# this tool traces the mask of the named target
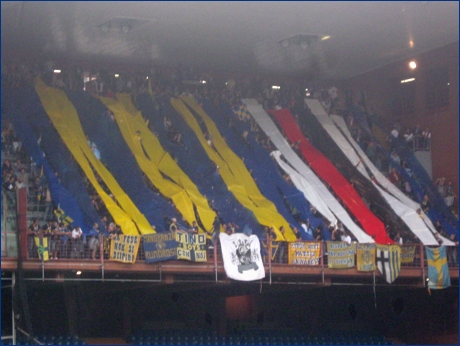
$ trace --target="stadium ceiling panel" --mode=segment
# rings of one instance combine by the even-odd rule
[[[446,45],[459,40],[459,2],[402,1],[398,2],[134,2],[50,2],[2,1],[2,52],[18,51],[28,55],[78,60],[109,61],[117,63],[147,64],[153,62],[160,64],[181,64],[230,71],[261,71],[289,74],[308,74],[319,79],[348,77]]]

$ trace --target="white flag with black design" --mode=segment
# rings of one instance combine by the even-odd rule
[[[397,245],[381,245],[377,244],[376,253],[376,258],[377,266],[380,272],[385,278],[386,281],[390,284],[398,277],[400,270],[401,264],[400,260],[401,256],[401,247]]]
[[[221,245],[224,267],[227,276],[232,279],[242,281],[252,281],[264,278],[265,276],[265,271],[260,252],[260,242],[256,235],[246,236],[245,234],[239,233],[228,235],[225,233],[220,233],[219,237]]]

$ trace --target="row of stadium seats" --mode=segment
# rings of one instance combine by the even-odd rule
[[[309,335],[305,333],[293,331],[283,332],[259,331],[255,331],[240,333],[235,333],[225,336],[219,336],[215,333],[211,332],[208,333],[200,331],[195,332],[191,331],[144,331],[129,336],[126,341],[131,344],[142,345],[341,345],[345,344],[350,345],[392,345],[393,341],[387,340],[381,336],[362,333],[342,333],[338,332],[326,333],[323,335]]]
[[[64,336],[42,335],[35,338],[37,340],[41,343],[45,345],[86,345],[85,341],[77,336],[68,336],[70,335]],[[36,345],[36,342],[29,339],[22,335],[18,335],[16,342],[16,345]],[[12,345],[14,341],[10,340],[2,340],[2,345]]]

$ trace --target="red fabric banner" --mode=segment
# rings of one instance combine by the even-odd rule
[[[353,187],[341,174],[329,160],[306,139],[299,128],[294,118],[288,109],[274,110],[269,111],[277,120],[291,144],[300,141],[299,149],[310,166],[313,171],[324,181],[328,183],[336,194],[343,202],[351,213],[357,218],[366,233],[373,237],[376,243],[383,244],[394,244],[393,240],[387,235],[384,224],[370,211],[357,192]]]

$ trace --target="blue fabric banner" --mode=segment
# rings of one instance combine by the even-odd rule
[[[161,233],[145,235],[143,237],[143,243],[145,255],[145,259],[146,263],[153,263],[161,261],[173,260],[177,259],[177,243],[174,231],[167,233]]]

